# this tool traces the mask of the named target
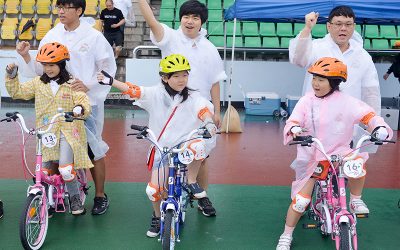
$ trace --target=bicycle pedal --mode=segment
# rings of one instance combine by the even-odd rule
[[[365,214],[356,214],[356,217],[359,218],[368,218],[369,216],[369,214],[367,213]]]
[[[317,229],[318,227],[318,225],[316,224],[303,224],[303,229]]]

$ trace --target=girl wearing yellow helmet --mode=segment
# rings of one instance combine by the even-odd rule
[[[159,138],[158,143],[162,146],[170,147],[183,140],[192,130],[204,124],[211,135],[215,135],[217,129],[212,119],[213,113],[213,105],[199,93],[187,87],[190,65],[187,59],[183,56],[179,54],[173,54],[166,57],[161,60],[159,74],[160,74],[162,83],[151,87],[144,87],[132,84],[128,82],[124,83],[113,79],[110,75],[103,71],[97,75],[99,83],[103,85],[111,85],[117,88],[134,100],[138,100],[134,104],[146,110],[149,114],[149,127]],[[164,171],[160,171],[156,168],[153,168],[151,179],[146,189],[146,192],[153,205],[154,212],[150,228],[147,233],[148,237],[155,237],[159,234],[160,228],[160,202],[163,183],[158,186],[159,180],[163,179]],[[188,172],[188,180],[189,188],[196,198],[200,199],[207,196],[206,191],[202,189],[196,181],[202,160],[195,160],[189,165]],[[206,155],[215,147],[215,138],[206,140]],[[154,162],[160,161],[160,156],[156,154]],[[162,165],[154,163],[154,166],[162,166]]]

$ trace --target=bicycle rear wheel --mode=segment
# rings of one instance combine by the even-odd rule
[[[174,216],[174,211],[172,210],[167,210],[166,215],[165,213],[164,225],[162,235],[162,248],[163,250],[167,250],[174,249],[175,243],[175,222],[173,218]]]
[[[20,219],[19,231],[20,235],[20,239],[24,249],[31,249],[35,250],[40,248],[43,244],[46,237],[48,225],[48,212],[46,204],[43,203],[43,194],[30,194],[27,199],[26,204],[24,210]]]
[[[352,250],[354,249],[352,241],[352,237],[350,229],[349,224],[345,223],[341,223],[339,226],[340,234],[340,241],[339,250]]]

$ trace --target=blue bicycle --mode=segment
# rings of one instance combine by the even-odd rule
[[[161,163],[164,159],[168,159],[168,177],[167,181],[168,187],[168,197],[162,200],[160,207],[161,215],[160,238],[162,245],[162,249],[174,249],[175,245],[175,242],[180,242],[179,234],[180,232],[180,225],[184,224],[186,211],[188,204],[192,205],[194,197],[187,186],[187,178],[186,174],[187,170],[187,165],[191,163],[195,158],[196,153],[189,146],[188,148],[189,143],[195,140],[208,139],[212,137],[205,127],[196,129],[189,133],[185,140],[170,148],[166,147],[161,147],[157,142],[156,136],[154,134],[148,127],[144,126],[132,125],[131,128],[140,132],[127,135],[136,135],[136,138],[149,140],[161,154]]]

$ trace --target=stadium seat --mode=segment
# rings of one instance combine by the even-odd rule
[[[175,4],[175,0],[163,0],[161,4],[161,8],[164,9],[175,9],[176,5]],[[101,0],[100,1],[101,3]]]
[[[263,40],[263,47],[268,48],[280,48],[279,38],[277,37],[264,37]]]
[[[60,22],[60,19],[58,18],[57,17],[54,21],[52,26],[54,27],[55,26]]]
[[[289,44],[291,39],[294,39],[292,38],[287,37],[283,37],[282,36],[281,41],[280,47],[283,48],[289,48]]]
[[[245,47],[248,47],[252,48],[257,47],[261,47],[261,38],[259,37],[245,37],[245,44],[244,42]]]
[[[21,0],[21,13],[24,14],[34,14],[35,10],[34,5],[35,7],[35,0]]]
[[[241,36],[237,36],[239,37],[235,37],[235,47],[243,47],[243,40]],[[233,37],[229,37],[231,36],[227,37],[227,47],[232,47]]]
[[[326,25],[327,24],[317,24],[313,27],[312,32],[312,36],[316,38],[320,38],[325,36],[327,34]]]
[[[235,0],[223,0],[223,7],[224,9],[229,7],[233,5]]]
[[[370,39],[364,39],[364,49],[369,50],[371,49],[371,44]]]
[[[50,14],[51,10],[51,0],[38,0],[36,4],[36,9],[37,14],[46,15]]]
[[[42,40],[46,33],[51,29],[52,25],[52,19],[50,18],[39,18],[36,25],[35,39],[38,40]]]
[[[169,21],[173,21],[174,19],[175,14],[175,10],[173,9],[160,9],[160,13],[159,20],[160,22]]]
[[[272,37],[276,36],[275,24],[273,23],[260,23],[260,35],[263,36],[272,36]]]
[[[393,39],[391,40],[390,41],[390,46],[391,48],[394,47],[395,43],[398,41],[400,41],[400,39]]]
[[[372,39],[372,48],[376,50],[385,50],[392,49],[389,46],[388,40],[384,39]]]
[[[179,10],[182,4],[188,0],[177,0],[176,7],[176,9],[179,13]],[[167,0],[162,0],[165,1],[169,1]]]
[[[208,22],[208,26],[207,30],[209,35],[224,35],[224,23],[222,22]]]
[[[277,28],[276,32],[278,36],[291,37],[293,36],[292,23],[277,23]]]
[[[380,28],[380,33],[382,38],[387,38],[391,39],[394,38],[398,38],[397,34],[396,33],[396,27],[393,25],[381,25]]]
[[[94,23],[93,28],[94,28],[99,31],[102,32],[103,28],[103,24],[101,20],[100,19],[96,19],[95,21],[95,25]]]
[[[18,22],[18,18],[10,18],[6,17],[3,21],[1,28],[1,39],[6,40],[13,40],[16,38],[16,34]]]
[[[18,37],[19,40],[32,40],[33,38],[33,27],[31,27],[23,33],[21,34],[23,27],[31,18],[22,18],[19,24],[18,31],[19,36]]]
[[[173,27],[175,28],[173,29],[178,29],[180,26],[181,22],[179,22],[175,21]]]
[[[0,13],[1,15],[4,11],[4,0],[0,0]]]
[[[52,13],[52,14],[57,15],[58,13],[57,9],[56,8],[56,1],[53,0],[51,9]]]
[[[226,23],[227,27],[226,25],[227,35],[229,36],[233,36],[234,26],[234,22],[228,22]],[[237,22],[236,25],[236,36],[240,36],[242,35],[240,22]]]
[[[241,33],[245,36],[259,36],[258,23],[254,22],[244,22],[242,23],[243,25],[242,30],[244,31]]]
[[[378,27],[377,25],[366,25],[364,26],[365,28],[365,37],[368,38],[380,38]]]
[[[357,24],[355,27],[355,29],[361,36],[362,34],[362,29],[361,25]]]
[[[223,20],[222,15],[222,10],[209,10],[208,17],[208,21],[221,21]]]
[[[211,0],[211,1],[209,0],[207,6],[209,10],[214,9],[220,10],[222,9],[222,5],[221,0]]]
[[[99,13],[102,13],[100,12],[106,8],[105,0],[99,0],[99,4],[98,9],[99,7]]]
[[[5,12],[8,14],[18,14],[19,12],[19,4],[20,4],[19,0],[7,0],[5,4]]]
[[[98,6],[98,0],[86,0],[86,8],[84,14],[86,16],[93,16],[97,15],[98,9],[97,4]]]
[[[294,35],[297,36],[303,29],[305,25],[304,23],[295,23],[294,26]]]
[[[210,42],[211,42],[217,47],[223,47],[224,45],[224,37],[222,36],[210,36],[209,38]]]

